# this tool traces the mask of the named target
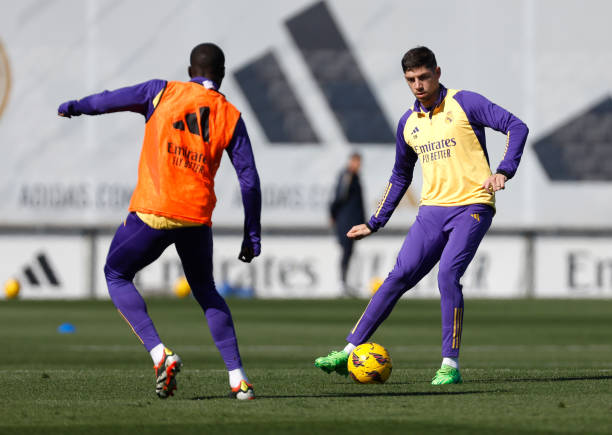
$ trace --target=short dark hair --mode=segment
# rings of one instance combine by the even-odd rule
[[[213,43],[207,43],[209,42],[200,44],[193,48],[190,55],[190,60],[191,66],[196,68],[199,72],[209,74],[221,79],[224,77],[225,69],[225,57],[223,52],[220,47]]]
[[[434,53],[429,48],[422,46],[418,46],[411,49],[405,53],[401,61],[402,67],[404,73],[409,70],[421,67],[425,67],[433,71],[437,66],[437,62]]]

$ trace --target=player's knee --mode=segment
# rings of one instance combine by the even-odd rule
[[[205,312],[210,308],[226,307],[227,305],[224,298],[220,292],[216,288],[214,284],[208,286],[204,286],[204,288],[194,286],[192,289],[192,293],[196,302],[200,305],[204,312]]]
[[[191,289],[193,295],[196,299],[210,297],[215,297],[220,294],[215,285],[214,281],[209,280],[204,282],[198,281],[192,282]]]
[[[461,291],[460,278],[456,272],[450,269],[440,268],[438,275],[438,285],[441,293],[444,292],[450,292]]]
[[[392,270],[377,291],[378,292],[383,293],[389,296],[389,297],[400,296],[408,290],[414,286],[414,284],[411,285],[410,276],[400,271]]]
[[[104,273],[107,283],[115,282],[120,281],[131,281],[133,278],[133,276],[129,276],[127,275],[114,270],[107,264],[105,264],[104,269]]]

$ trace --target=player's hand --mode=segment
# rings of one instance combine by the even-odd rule
[[[261,249],[259,244],[254,244],[247,242],[243,242],[240,253],[239,252],[238,259],[243,262],[249,263],[254,259],[252,258],[259,256]]]
[[[254,257],[255,257],[254,252],[252,247],[242,247],[238,257],[239,260],[246,263],[250,263]]]
[[[73,105],[74,101],[73,100],[62,103],[59,107],[58,110],[58,115],[62,117],[71,118],[71,116],[78,116],[82,113],[80,113],[75,110],[74,109]]]
[[[362,239],[370,235],[372,232],[365,224],[362,224],[354,226],[346,233],[347,237],[351,239],[358,240]]]
[[[507,177],[504,175],[499,173],[495,173],[486,179],[482,186],[487,192],[492,193],[501,190],[505,189],[505,182],[507,181]]]

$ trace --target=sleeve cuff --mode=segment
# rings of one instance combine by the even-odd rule
[[[368,222],[365,223],[366,226],[372,233],[377,232],[378,228],[375,228]]]
[[[499,169],[497,169],[496,172],[497,174],[501,174],[505,176],[508,180],[512,178],[511,174],[503,170]]]

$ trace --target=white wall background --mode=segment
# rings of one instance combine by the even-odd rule
[[[55,116],[57,107],[62,101],[155,78],[185,80],[188,52],[197,43],[210,40],[221,44],[227,55],[228,75],[221,90],[242,110],[253,141],[264,190],[264,226],[323,226],[327,224],[326,194],[352,145],[346,140],[285,26],[285,21],[316,2],[308,0],[204,1],[25,0],[0,3],[0,39],[8,56],[12,80],[8,103],[0,119],[0,224],[114,224],[122,219],[135,179],[143,127],[141,115],[126,113],[91,118],[61,119]],[[424,43],[436,52],[446,86],[478,91],[518,115],[530,125],[531,135],[518,175],[498,198],[498,212],[493,227],[534,228],[554,226],[579,227],[610,227],[612,182],[551,183],[529,145],[609,93],[612,87],[609,15],[612,5],[605,1],[499,1],[481,0],[436,2],[337,0],[327,4],[392,126],[413,101],[398,64],[406,49]],[[231,73],[272,49],[323,143],[317,146],[270,146]],[[359,146],[364,154],[364,174],[367,203],[373,209],[390,174],[394,156],[394,147]],[[219,202],[214,218],[217,224],[233,226],[242,224],[237,179],[226,159],[216,179]],[[403,228],[413,221],[416,207],[407,199],[389,225]],[[493,167],[503,154],[504,136],[489,131],[489,150]],[[419,199],[420,182],[418,170],[410,198]]]

